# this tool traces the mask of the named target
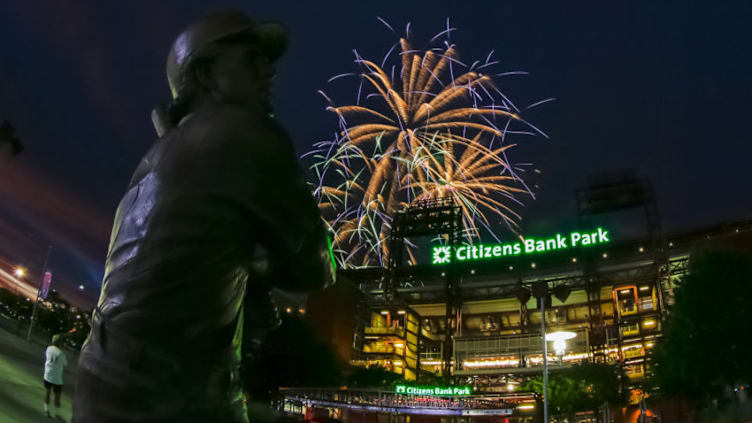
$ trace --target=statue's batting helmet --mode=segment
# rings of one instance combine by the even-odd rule
[[[257,45],[270,61],[274,61],[284,53],[287,45],[287,33],[281,24],[274,22],[254,23],[250,17],[241,11],[229,11],[209,16],[202,20],[189,26],[179,35],[173,44],[168,55],[166,69],[167,76],[173,98],[178,98],[183,87],[186,71],[193,60],[200,56],[201,50],[215,42],[237,35],[248,35],[249,42]]]

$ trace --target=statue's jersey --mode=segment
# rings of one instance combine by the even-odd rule
[[[93,319],[92,332],[81,353],[77,407],[93,407],[82,414],[101,422],[140,421],[199,421],[204,412],[213,415],[212,421],[242,421],[243,406],[238,376],[242,336],[244,293],[256,280],[249,277],[252,256],[258,247],[267,253],[274,287],[304,291],[323,285],[327,263],[325,235],[317,209],[303,179],[291,143],[274,122],[238,107],[227,106],[191,114],[155,144],[142,160],[117,211],[110,243],[101,296]],[[252,314],[265,305],[252,302],[266,300],[254,295],[245,306],[245,313]]]

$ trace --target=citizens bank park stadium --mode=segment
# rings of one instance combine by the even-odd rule
[[[552,233],[527,236],[494,244],[463,245],[460,208],[450,201],[437,200],[415,204],[394,216],[389,243],[390,258],[384,267],[340,270],[338,284],[308,299],[307,314],[322,335],[331,342],[342,359],[359,366],[378,365],[404,377],[407,382],[427,390],[368,390],[321,388],[285,388],[284,408],[293,413],[322,413],[342,421],[382,421],[387,415],[390,421],[528,421],[536,414],[536,396],[519,388],[531,378],[540,376],[543,368],[543,330],[546,334],[549,374],[586,362],[618,364],[623,391],[630,392],[652,372],[651,356],[673,302],[675,285],[685,274],[693,254],[711,248],[752,245],[752,220],[721,222],[679,233],[664,233],[649,180],[628,172],[596,178],[577,192],[577,227]],[[407,249],[420,244],[420,239],[435,240],[412,252],[418,263],[409,263]],[[585,413],[577,421],[594,421],[598,416]],[[709,319],[718,305],[708,304]],[[459,388],[463,394],[452,394],[452,388]],[[542,326],[542,308],[545,315],[545,330]]]

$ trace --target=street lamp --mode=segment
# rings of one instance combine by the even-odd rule
[[[576,337],[576,333],[567,331],[559,331],[555,332],[546,334],[546,341],[553,341],[553,345],[555,352],[557,356],[563,356],[566,349],[566,340],[568,340]]]
[[[26,270],[25,269],[21,267],[17,267],[14,271],[15,276],[18,278],[22,278],[25,276],[26,272]]]
[[[79,291],[84,291],[85,287],[84,285],[79,285],[78,288]]]

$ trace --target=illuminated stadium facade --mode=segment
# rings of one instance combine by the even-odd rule
[[[461,244],[459,210],[450,202],[437,201],[415,205],[395,217],[390,242],[391,255],[388,268],[345,270],[342,275],[356,284],[364,294],[354,331],[351,363],[362,365],[378,364],[411,380],[421,381],[425,375],[451,375],[459,385],[472,385],[477,392],[510,392],[528,377],[540,375],[543,363],[539,300],[529,290],[544,281],[551,293],[546,308],[546,332],[571,331],[570,340],[548,343],[549,370],[553,371],[586,361],[618,363],[623,370],[625,387],[651,373],[650,353],[660,335],[677,280],[685,274],[691,252],[709,242],[715,243],[750,234],[750,222],[723,224],[681,234],[663,235],[649,182],[630,173],[604,176],[578,192],[579,229],[539,238],[525,237],[508,245],[500,244],[470,246]],[[605,224],[594,224],[600,215],[617,213],[638,210],[647,230],[638,237],[616,237]],[[408,243],[422,237],[445,240],[429,248],[423,264],[407,265],[403,259]]]
[[[411,386],[423,386],[437,380],[450,381],[453,387],[470,387],[472,395],[438,399],[427,395],[351,389],[286,391],[284,406],[305,413],[327,411],[328,417],[349,421],[370,421],[373,415],[412,416],[412,420],[432,422],[439,416],[454,416],[449,421],[529,421],[537,411],[535,394],[521,388],[529,378],[541,376],[543,365],[539,290],[549,293],[545,301],[546,334],[559,333],[548,342],[548,370],[554,372],[584,362],[613,363],[622,370],[621,389],[628,390],[652,372],[651,355],[673,302],[674,288],[687,271],[690,257],[699,250],[747,243],[752,235],[752,220],[720,224],[682,233],[663,234],[649,182],[628,173],[604,176],[577,192],[578,227],[502,243],[463,245],[460,209],[450,201],[420,202],[393,217],[387,267],[340,270],[341,283],[307,304],[315,324],[327,327],[323,336],[330,339],[340,357],[358,366],[379,365],[404,377]],[[620,215],[635,212],[644,230],[636,236],[624,231]],[[591,412],[576,421],[596,421]],[[347,311],[338,310],[337,304],[349,304]],[[423,258],[414,264],[407,258]]]

